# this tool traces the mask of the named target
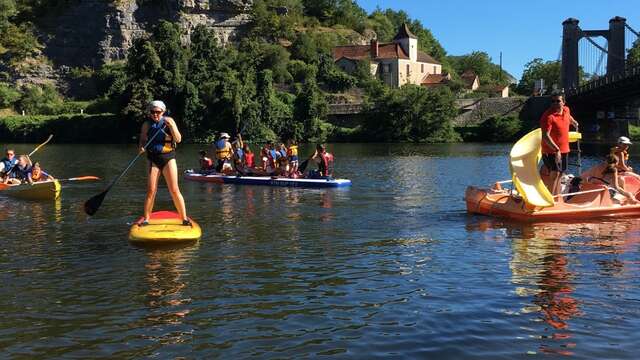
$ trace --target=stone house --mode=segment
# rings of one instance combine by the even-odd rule
[[[461,79],[464,85],[465,90],[469,92],[472,92],[476,90],[480,87],[479,78],[473,70],[465,70],[460,76]]]
[[[369,45],[358,45],[338,46],[333,49],[333,59],[337,66],[346,72],[351,73],[355,70],[359,61],[369,61],[371,74],[393,87],[399,87],[408,83],[420,85],[426,77],[433,74],[441,74],[443,66],[429,55],[418,50],[418,38],[410,32],[407,25],[403,24],[396,35],[390,43],[379,43],[374,38]]]

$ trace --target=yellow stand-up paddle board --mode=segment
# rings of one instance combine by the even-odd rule
[[[129,236],[130,241],[136,243],[157,244],[196,241],[202,236],[201,228],[194,220],[190,219],[191,226],[182,224],[182,220],[178,213],[167,211],[161,211],[152,213],[147,225],[142,225],[143,217],[131,226]]]

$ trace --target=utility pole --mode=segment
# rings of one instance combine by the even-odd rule
[[[499,81],[502,82],[502,71],[503,73],[502,66],[502,51],[500,51],[500,58],[499,56],[500,62],[499,60],[500,64]]]

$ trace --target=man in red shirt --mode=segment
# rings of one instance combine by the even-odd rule
[[[545,166],[549,171],[549,178],[546,184],[550,191],[555,195],[560,192],[560,182],[561,174],[567,170],[568,164],[568,155],[570,151],[569,144],[569,129],[572,124],[576,130],[578,129],[578,122],[571,116],[569,108],[564,103],[563,95],[554,95],[552,98],[552,103],[550,107],[542,116],[540,120],[540,126],[542,133],[542,140],[541,145],[543,162]]]

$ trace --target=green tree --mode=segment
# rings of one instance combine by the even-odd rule
[[[17,104],[18,109],[25,111],[25,113],[32,115],[34,114],[39,115],[49,115],[56,114],[63,104],[63,99],[54,86],[50,84],[45,84],[41,86],[31,85],[25,85],[22,89],[22,94]]]
[[[551,90],[554,84],[560,87],[560,69],[561,65],[560,61],[544,61],[540,58],[536,58],[526,64],[521,78],[516,89],[518,93],[530,95],[533,91],[535,81],[539,79],[543,79],[546,85],[548,93]]]
[[[0,82],[0,108],[9,108],[13,107],[16,102],[20,99],[21,95],[19,91],[15,89],[15,87],[8,83]]]
[[[369,115],[365,123],[365,130],[372,138],[383,141],[443,142],[451,142],[460,141],[460,137],[453,129],[452,121],[458,113],[454,103],[454,96],[448,88],[428,89],[415,85],[406,85],[398,89],[393,89],[387,92],[381,93],[381,97],[374,100],[370,106]]]
[[[298,34],[290,49],[292,57],[295,59],[301,60],[309,64],[314,63],[318,64],[318,54],[319,52],[315,42],[308,34],[303,32],[303,33]]]
[[[294,106],[294,117],[296,121],[302,123],[303,137],[311,141],[322,141],[325,134],[323,134],[321,124],[326,118],[328,111],[328,106],[324,96],[314,81],[310,80],[304,84],[297,94]]]
[[[511,142],[516,140],[523,128],[523,123],[518,117],[512,116],[506,117],[494,117],[487,120],[480,125],[481,133],[484,137],[483,141],[492,142]]]
[[[628,50],[627,60],[629,66],[639,66],[640,64],[640,39],[639,39],[634,42],[632,47]]]

